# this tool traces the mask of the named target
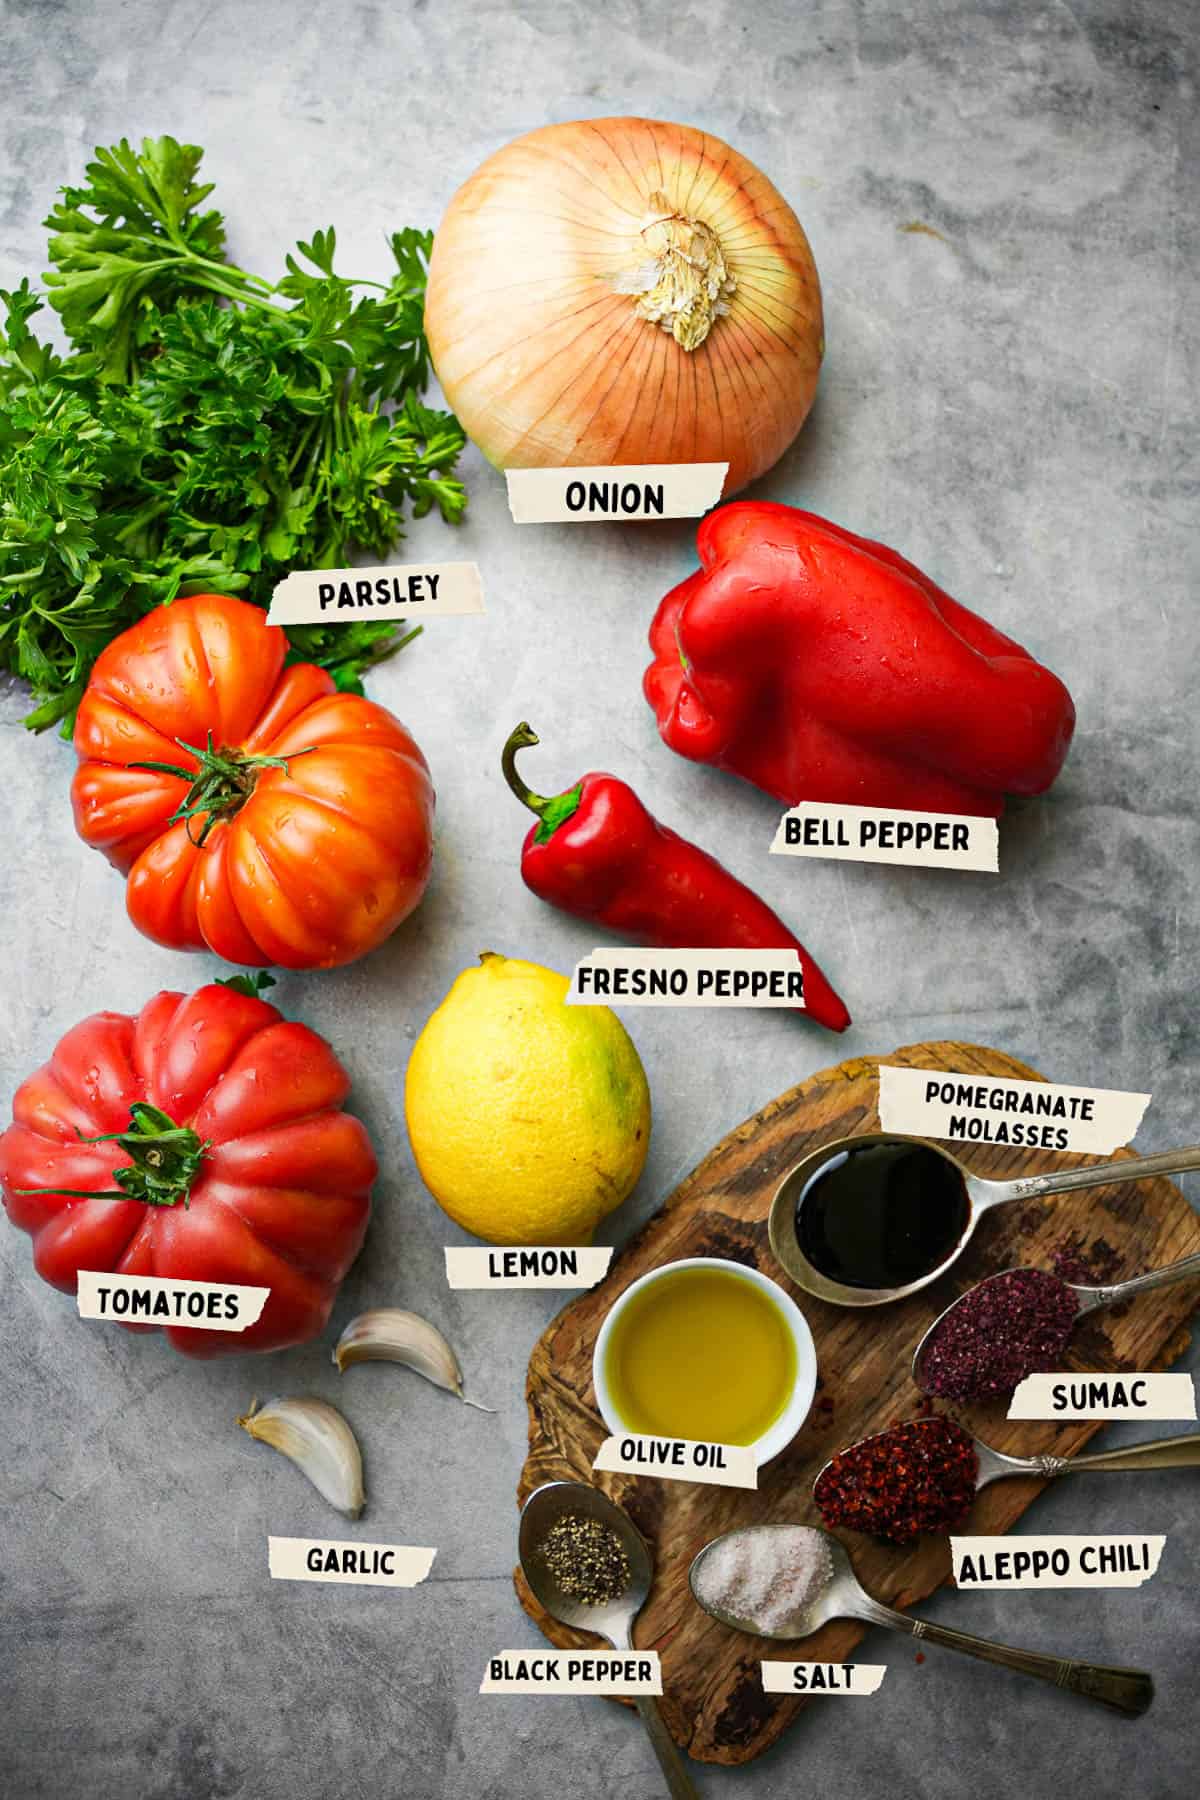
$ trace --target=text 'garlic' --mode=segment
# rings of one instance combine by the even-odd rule
[[[238,1422],[255,1440],[268,1444],[292,1460],[319,1491],[337,1509],[352,1519],[358,1517],[365,1504],[361,1451],[352,1431],[342,1414],[327,1402],[311,1397],[288,1400],[275,1400],[260,1408],[256,1399]]]
[[[466,1404],[489,1413],[493,1410],[465,1397],[460,1365],[453,1349],[438,1329],[415,1313],[400,1309],[375,1309],[358,1316],[345,1328],[333,1352],[333,1360],[340,1372],[358,1362],[389,1361],[409,1367],[437,1386],[454,1394]]]

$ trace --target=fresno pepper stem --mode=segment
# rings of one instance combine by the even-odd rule
[[[516,770],[516,755],[520,749],[537,745],[540,741],[527,722],[522,722],[511,733],[502,751],[501,766],[507,783],[514,794],[540,821],[535,834],[536,843],[546,843],[558,827],[575,813],[582,797],[582,782],[564,793],[550,797],[535,794],[524,782]]]
[[[507,783],[514,794],[527,808],[542,817],[549,802],[547,798],[534,793],[523,781],[516,770],[516,754],[520,749],[537,745],[541,741],[527,722],[521,722],[511,733],[504,747],[501,759],[502,769]]]

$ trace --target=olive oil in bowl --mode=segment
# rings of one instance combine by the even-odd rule
[[[807,1348],[812,1367],[804,1382],[803,1408],[787,1436],[794,1435],[810,1405],[816,1365],[804,1320],[776,1283],[737,1264],[698,1259],[668,1267],[637,1282],[613,1308],[597,1346],[597,1391],[607,1421],[628,1432],[739,1445],[763,1445],[798,1398],[798,1341]],[[785,1437],[767,1452],[773,1455],[789,1438]]]

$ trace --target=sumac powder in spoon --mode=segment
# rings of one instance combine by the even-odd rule
[[[898,1543],[910,1543],[922,1533],[954,1530],[966,1518],[975,1496],[978,1465],[973,1438],[954,1421],[938,1415],[896,1425],[845,1450],[833,1458],[814,1483],[814,1500],[827,1526],[841,1525]]]
[[[1077,1318],[1078,1299],[1069,1286],[1055,1275],[1029,1268],[1017,1268],[985,1280],[967,1292],[947,1314],[921,1353],[920,1381],[926,1392],[958,1402],[983,1402],[1009,1396],[1027,1374],[1056,1370]]]

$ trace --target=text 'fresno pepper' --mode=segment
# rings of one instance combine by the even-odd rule
[[[697,537],[701,568],[665,597],[649,633],[654,657],[643,684],[664,741],[681,755],[733,771],[790,806],[806,801],[989,816],[1002,813],[1005,794],[1037,794],[1050,787],[1063,765],[1074,727],[1074,706],[1064,684],[1020,646],[951,598],[899,554],[804,511],[774,503],[740,502],[721,507],[702,521]]]
[[[655,820],[629,785],[608,774],[588,772],[574,788],[550,799],[530,792],[515,770],[516,752],[540,741],[524,722],[511,733],[502,757],[505,776],[514,793],[537,817],[522,848],[521,872],[526,885],[545,902],[646,945],[667,948],[747,948],[796,950],[803,971],[804,1013],[839,1033],[850,1024],[850,1014],[810,954],[766,904],[713,857]]]

